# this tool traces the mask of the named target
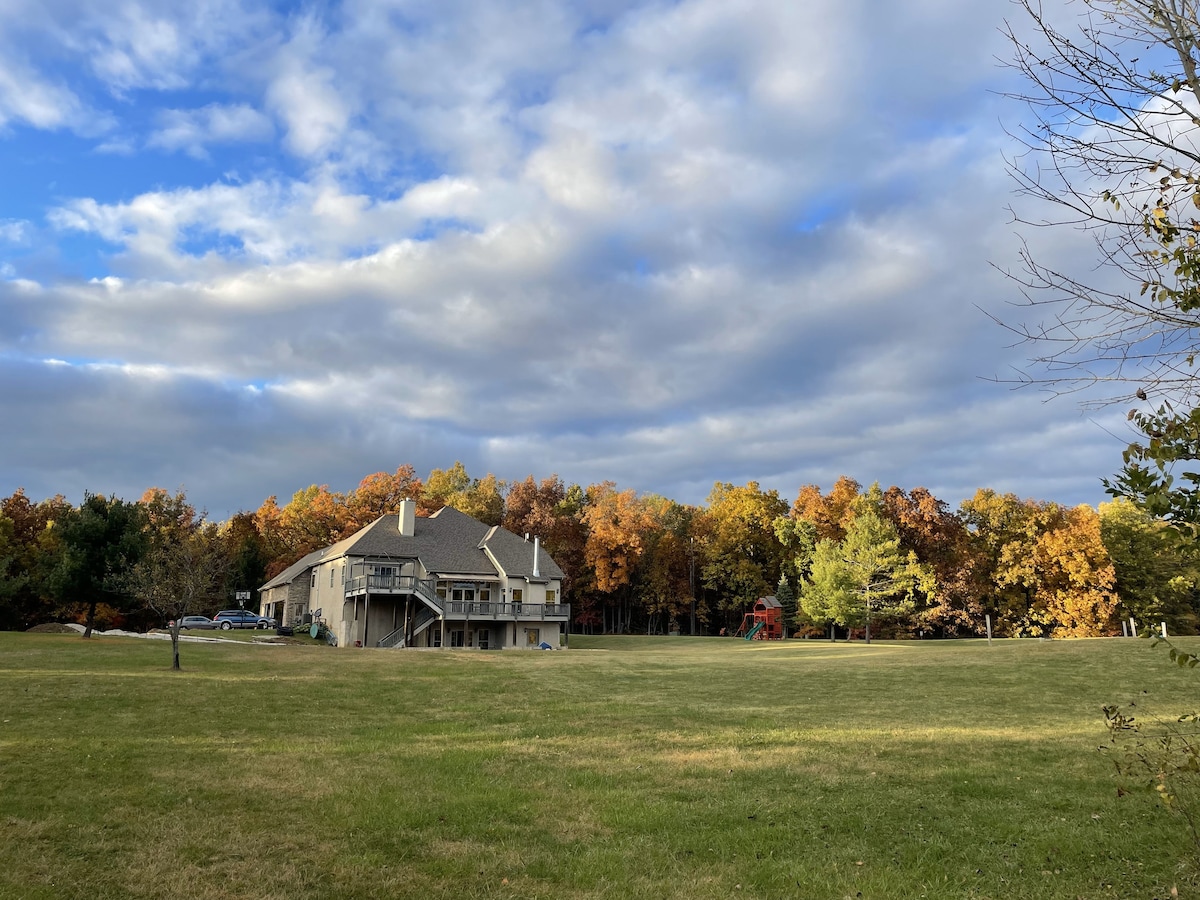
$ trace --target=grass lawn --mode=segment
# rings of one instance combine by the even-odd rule
[[[1164,652],[1133,640],[842,644],[675,638],[571,638],[572,651],[554,653],[339,651],[319,646],[260,647],[242,643],[182,644],[183,673],[170,672],[170,643],[129,639],[0,633],[0,898],[638,897],[963,898],[1144,898],[1195,895],[1185,826],[1143,792],[1118,797],[1111,761],[1096,750],[1105,740],[1100,705],[1132,699],[1170,715],[1194,708],[1198,674],[1171,667]]]

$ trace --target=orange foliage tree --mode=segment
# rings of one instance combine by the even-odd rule
[[[839,476],[828,495],[822,495],[819,485],[810,484],[802,486],[792,507],[791,514],[794,519],[802,519],[813,523],[817,529],[817,539],[838,542],[844,540],[849,526],[853,519],[854,511],[853,505],[861,490],[860,483],[846,476]]]

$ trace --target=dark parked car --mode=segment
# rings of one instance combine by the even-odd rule
[[[206,616],[200,616],[185,616],[180,621],[180,630],[194,629],[201,630],[209,630],[217,628],[218,624]]]
[[[223,610],[218,612],[214,620],[214,626],[224,630],[229,630],[233,628],[268,628],[275,625],[273,618],[261,616],[249,610],[234,609],[236,610]]]

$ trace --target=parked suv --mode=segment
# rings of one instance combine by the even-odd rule
[[[229,630],[233,628],[268,628],[272,626],[272,620],[249,610],[235,609],[233,610],[221,610],[214,618],[214,622],[221,630]]]

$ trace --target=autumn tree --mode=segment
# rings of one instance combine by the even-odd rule
[[[677,630],[681,622],[690,620],[690,612],[695,599],[692,594],[690,566],[690,524],[697,510],[660,496],[650,496],[643,500],[653,524],[645,535],[643,552],[637,574],[635,593],[646,616],[646,625],[648,634],[657,622],[665,625],[667,630]]]
[[[1114,631],[1117,598],[1113,590],[1115,573],[1100,535],[1099,518],[1096,511],[1086,506],[1069,509],[1054,503],[1018,500],[1014,495],[982,490],[963,504],[963,514],[990,576],[991,596],[987,608],[995,614],[999,632],[1015,636],[1077,636],[1110,634]]]
[[[416,475],[412,465],[405,464],[398,467],[395,473],[378,472],[367,476],[361,480],[358,486],[344,498],[345,520],[342,537],[349,536],[384,515],[398,513],[402,500],[419,500],[423,492],[422,482]]]
[[[423,493],[419,507],[419,514],[427,516],[447,505],[451,497],[465,492],[470,485],[471,479],[461,461],[456,461],[453,466],[445,470],[436,468],[431,471],[425,481]]]
[[[346,509],[343,496],[330,491],[327,485],[312,485],[307,488],[295,492],[290,502],[280,510],[279,525],[290,556],[294,560],[337,541],[345,534],[347,521]]]
[[[970,544],[975,554],[983,595],[980,599],[981,612],[991,616],[997,634],[1012,636],[1021,635],[1032,601],[1032,586],[1006,572],[1013,560],[1019,560],[1037,534],[1035,515],[1037,504],[1032,501],[1025,502],[1012,493],[1000,494],[991,489],[982,488],[960,505],[960,515],[970,535]]]
[[[707,508],[701,517],[697,533],[702,555],[701,578],[704,586],[716,594],[716,606],[727,613],[744,613],[758,598],[772,594],[782,569],[785,551],[776,534],[775,522],[787,512],[787,505],[774,490],[763,491],[757,482],[752,481],[743,486],[717,482],[709,495]]]
[[[1115,587],[1124,615],[1132,615],[1137,622],[1151,623],[1166,622],[1173,633],[1195,633],[1199,623],[1196,604],[1200,587],[1200,563],[1193,541],[1181,540],[1177,531],[1127,500],[1120,499],[1110,503],[1101,504],[1099,509],[1101,538],[1114,567]]]
[[[632,609],[633,577],[645,548],[648,535],[655,523],[645,504],[633,490],[617,491],[615,482],[607,481],[587,487],[587,503],[582,517],[587,529],[585,559],[593,575],[595,586],[599,592],[609,595],[614,614],[611,630],[618,632],[629,630]]]
[[[587,496],[579,485],[566,486],[556,474],[538,482],[531,476],[510,486],[505,500],[504,527],[517,535],[527,534],[540,537],[543,545],[564,572],[563,587],[564,593],[572,604],[576,621],[580,621],[580,610],[576,608],[579,597],[578,587],[586,566],[587,530],[582,518]],[[599,624],[586,621],[582,624]]]
[[[500,525],[503,519],[505,508],[505,493],[508,487],[505,481],[497,479],[495,475],[489,473],[481,479],[473,479],[466,491],[451,498],[448,504],[477,520],[489,525]]]
[[[921,598],[918,619],[920,625],[947,635],[978,634],[984,630],[984,611],[982,601],[987,589],[983,577],[983,562],[964,521],[950,511],[948,505],[921,486],[907,492],[894,486],[882,494],[882,513],[896,528],[902,550],[913,552],[932,572],[938,590]]]
[[[128,573],[125,582],[130,593],[162,618],[168,620],[172,644],[172,669],[180,669],[179,636],[182,618],[195,611],[202,604],[215,604],[220,601],[228,566],[228,559],[219,529],[191,506],[182,490],[172,495],[160,489],[152,489],[143,496],[145,551]]]
[[[809,521],[816,526],[818,539],[840,541],[844,539],[853,516],[853,505],[861,490],[859,483],[846,476],[840,476],[835,482],[828,495],[822,495],[819,486],[810,484],[802,486],[792,507],[791,518]]]
[[[457,460],[449,470],[433,469],[425,483],[418,508],[418,515],[431,515],[444,506],[452,507],[490,525],[500,524],[504,516],[504,495],[507,485],[490,473],[482,479],[472,479],[461,462]]]
[[[1099,517],[1095,509],[1085,504],[1068,509],[1047,503],[1042,508],[1043,524],[1033,546],[1033,551],[1022,563],[1014,559],[1008,571],[1033,580],[1035,588],[1031,620],[1037,621],[1040,616],[1053,635],[1065,637],[1085,637],[1111,635],[1118,631],[1114,568],[1101,538]]]
[[[16,628],[23,629],[53,618],[54,609],[46,584],[46,574],[54,544],[49,532],[53,523],[70,513],[74,508],[61,495],[36,503],[32,502],[22,489],[17,489],[13,494],[0,500],[0,517],[9,523],[4,529],[3,548],[0,552],[0,629]]]

